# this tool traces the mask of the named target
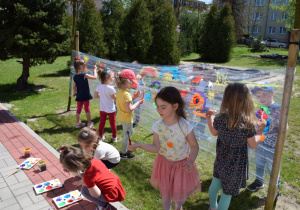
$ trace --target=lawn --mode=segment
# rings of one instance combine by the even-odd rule
[[[52,65],[48,64],[31,68],[29,80],[29,91],[20,93],[15,90],[17,78],[20,76],[22,67],[15,58],[5,61],[0,61],[2,69],[0,72],[0,102],[9,105],[14,105],[8,109],[29,126],[46,141],[55,148],[62,144],[67,144],[78,146],[76,138],[79,130],[74,128],[75,124],[75,117],[76,103],[72,97],[71,111],[66,112],[69,92],[69,70],[67,67],[67,62],[71,56],[64,56],[58,58]],[[122,160],[119,166],[113,170],[120,178],[127,193],[126,198],[122,203],[130,209],[162,209],[162,204],[159,192],[154,189],[149,182],[155,155],[139,149],[136,153],[136,158],[131,160]],[[300,198],[299,171],[300,165],[299,142],[299,121],[296,113],[300,110],[300,97],[299,99],[300,83],[299,75],[298,71],[295,78],[293,96],[291,100],[289,119],[289,133],[285,145],[282,161],[282,179],[283,185],[281,189],[283,197],[289,197],[287,202],[295,202],[300,203]],[[183,207],[186,209],[208,209],[209,205],[208,196],[208,189],[212,178],[212,174],[214,155],[203,150],[200,150],[196,163],[202,182],[202,192],[197,194],[194,198],[190,198]],[[286,64],[282,61],[262,59],[257,56],[261,53],[252,53],[248,52],[246,47],[238,46],[234,48],[232,61],[221,65],[234,66],[259,67],[273,68],[276,67],[282,67]],[[234,196],[231,203],[230,209],[260,209],[264,202],[266,195],[266,189],[255,193],[242,190],[240,196]],[[133,141],[152,142],[152,134],[149,128],[140,126],[136,128],[132,137]],[[90,107],[92,119],[95,123],[96,129],[99,124],[99,106],[97,100],[93,100]],[[198,54],[193,54],[188,57],[181,58],[182,60],[196,63],[199,59]],[[287,50],[282,50],[272,49],[268,54],[276,53],[277,54],[287,55]],[[105,130],[106,140],[111,138],[109,124],[107,121]],[[119,150],[121,149],[121,140],[113,145]],[[117,124],[118,128],[118,136],[122,136],[120,124]],[[86,118],[82,115],[82,119],[84,122]]]

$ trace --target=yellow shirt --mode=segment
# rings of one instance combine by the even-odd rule
[[[116,117],[119,120],[123,122],[129,123],[133,123],[133,110],[131,113],[127,113],[126,111],[125,102],[131,102],[132,100],[131,93],[130,95],[129,91],[121,89],[118,89],[116,95],[116,104],[118,109]]]

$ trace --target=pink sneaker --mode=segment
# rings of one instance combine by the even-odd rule
[[[94,126],[94,123],[92,122],[90,123],[88,123],[87,126],[88,127],[90,128]]]
[[[87,124],[80,122],[82,123],[77,123],[75,127],[76,128],[80,128],[86,125]]]

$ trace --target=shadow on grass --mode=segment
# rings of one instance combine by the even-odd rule
[[[43,74],[38,77],[41,77],[45,78],[50,77],[56,77],[65,76],[69,76],[70,74],[70,69],[62,69],[64,70],[59,70],[54,73],[47,74]]]
[[[16,101],[21,100],[29,96],[40,94],[38,91],[34,91],[34,90],[36,86],[32,84],[28,84],[27,89],[27,91],[19,92],[16,90],[17,84],[15,83],[10,83],[12,84],[8,84],[0,85],[0,98],[1,102],[6,102],[8,103],[12,101]]]

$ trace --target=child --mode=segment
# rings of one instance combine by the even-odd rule
[[[127,151],[128,142],[128,138],[130,138],[133,132],[133,110],[135,110],[138,105],[144,102],[144,98],[138,101],[134,104],[132,104],[132,100],[133,100],[139,97],[140,93],[140,91],[135,91],[133,97],[131,97],[129,90],[132,86],[134,84],[138,85],[138,82],[136,80],[135,75],[133,71],[129,69],[125,69],[120,72],[117,73],[116,78],[116,83],[118,88],[116,96],[117,99],[116,102],[118,110],[117,114],[117,118],[120,122],[122,125],[123,131],[122,146],[122,150],[120,154],[121,158],[124,159],[130,158],[134,158],[136,156]]]
[[[153,133],[153,144],[137,143],[128,146],[128,150],[133,151],[139,148],[152,153],[158,153],[155,160],[151,178],[151,183],[155,189],[159,189],[162,196],[163,205],[165,210],[169,210],[171,207],[172,200],[175,201],[175,209],[180,210],[189,196],[201,190],[201,185],[200,180],[195,163],[194,163],[198,153],[199,147],[195,137],[193,129],[190,123],[185,119],[184,106],[184,102],[178,90],[174,87],[169,86],[161,89],[156,96],[155,101],[157,107],[157,111],[162,119],[156,122],[152,127]]]
[[[117,175],[111,172],[100,160],[93,158],[88,154],[77,148],[70,146],[62,146],[59,148],[60,154],[60,162],[65,170],[71,173],[76,176],[80,173],[83,173],[83,180],[84,184],[81,189],[81,193],[89,200],[93,202],[97,205],[97,209],[109,209],[109,202],[123,201],[125,198],[125,191],[122,186],[121,182]]]
[[[269,131],[265,135],[265,140],[261,142],[258,146],[255,151],[256,173],[256,180],[246,188],[251,191],[256,191],[263,188],[264,186],[263,182],[265,173],[265,167],[267,164],[267,170],[270,175],[272,168],[274,155],[277,137],[280,117],[281,107],[279,104],[275,103],[273,98],[274,94],[274,90],[271,86],[260,86],[262,87],[255,86],[251,91],[258,99],[261,105],[265,106],[269,109],[270,113],[268,116],[270,119]],[[278,180],[278,187],[280,184],[280,174]],[[264,84],[268,85],[268,83]]]
[[[240,188],[246,187],[246,182],[248,178],[248,160],[247,143],[253,150],[259,144],[262,133],[267,123],[263,120],[259,120],[257,130],[255,133],[256,118],[254,110],[253,102],[248,89],[246,85],[238,83],[228,84],[225,90],[222,103],[220,108],[220,112],[214,120],[212,116],[217,112],[213,110],[209,110],[206,115],[208,125],[209,129],[213,136],[218,136],[216,148],[216,157],[214,165],[213,179],[209,189],[210,209],[216,209],[223,210],[229,207],[232,195],[238,195]],[[219,204],[217,204],[218,192],[222,187],[222,192]]]
[[[99,131],[99,135],[103,141],[105,138],[103,135],[103,133],[106,121],[107,115],[109,118],[109,120],[112,132],[112,137],[111,142],[117,142],[117,136],[116,117],[115,113],[116,111],[114,101],[115,99],[116,101],[116,93],[115,89],[111,86],[114,80],[114,72],[110,71],[110,69],[105,67],[102,67],[98,68],[98,77],[102,84],[98,84],[95,91],[94,96],[96,98],[100,98],[100,116]]]
[[[73,96],[76,96],[77,105],[76,120],[76,124],[75,128],[80,128],[86,125],[80,121],[80,114],[82,110],[83,104],[85,110],[88,123],[87,127],[92,127],[94,124],[91,120],[90,112],[89,107],[89,100],[93,99],[92,95],[91,97],[89,86],[88,79],[93,79],[94,81],[97,77],[96,72],[96,65],[94,65],[94,69],[93,76],[85,73],[84,72],[86,64],[85,64],[84,60],[79,59],[75,59],[74,62],[74,66],[76,73],[76,74],[73,78],[74,81],[73,86]]]
[[[210,75],[206,74],[202,74],[202,79],[196,89],[204,93],[206,97],[206,103],[204,112],[206,113],[210,108],[212,106],[212,102],[208,97],[211,91],[213,91],[213,84],[210,80]],[[198,127],[199,127],[199,131],[200,137],[206,139],[206,140],[210,140],[210,138],[205,132],[206,125],[207,123],[205,117],[200,117],[199,123],[195,126]]]
[[[110,169],[118,165],[120,161],[120,155],[118,151],[115,147],[110,144],[103,142],[99,137],[95,129],[93,128],[83,127],[78,135],[78,142],[81,148],[86,152],[90,152],[93,157],[97,159],[99,159],[105,164],[108,169]]]

